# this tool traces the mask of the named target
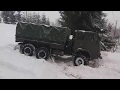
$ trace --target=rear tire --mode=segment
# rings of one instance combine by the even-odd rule
[[[43,47],[39,48],[36,52],[36,58],[39,59],[43,59],[47,60],[49,57],[49,52],[47,48]]]
[[[22,46],[22,53],[28,56],[33,56],[35,49],[35,47],[31,44],[24,44],[26,45]]]

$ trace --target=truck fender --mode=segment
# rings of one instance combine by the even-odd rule
[[[82,48],[78,48],[75,52],[75,56],[76,55],[79,53],[83,53],[87,54],[89,58],[91,57],[90,52]]]

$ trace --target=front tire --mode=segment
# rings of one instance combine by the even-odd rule
[[[84,65],[85,62],[84,61],[81,57],[76,57],[74,60],[74,65],[77,66]]]
[[[84,55],[79,55],[81,56],[76,56],[74,59],[74,65],[77,66],[84,65],[88,65],[89,63],[87,59]]]

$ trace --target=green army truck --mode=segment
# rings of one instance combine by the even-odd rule
[[[23,54],[30,56],[36,55],[36,58],[40,59],[42,58],[46,60],[52,55],[57,55],[61,56],[66,55],[72,55],[73,57],[73,61],[75,66],[78,66],[82,64],[84,65],[88,64],[89,61],[94,59],[98,59],[100,56],[100,41],[98,35],[98,34],[91,31],[79,30],[75,30],[75,34],[73,35],[72,36],[71,31],[69,28],[63,27],[59,27],[43,25],[39,25],[30,23],[22,22],[18,22],[16,29],[16,39],[15,37],[16,42],[20,42],[18,43],[20,46],[20,52]]]

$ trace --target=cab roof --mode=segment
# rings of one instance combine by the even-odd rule
[[[79,30],[75,30],[75,32],[79,32],[88,33],[96,33],[92,31],[91,31]]]

